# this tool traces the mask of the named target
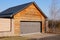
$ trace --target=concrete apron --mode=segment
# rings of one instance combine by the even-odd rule
[[[42,38],[46,37],[55,36],[59,34],[53,34],[41,33],[31,33],[29,34],[22,34],[19,36],[30,38]]]
[[[36,32],[34,33],[30,33],[24,34],[20,34],[20,36],[24,36],[31,35],[38,34],[42,34],[40,32]]]

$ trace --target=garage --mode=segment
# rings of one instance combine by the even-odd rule
[[[21,34],[33,33],[42,32],[41,30],[42,30],[41,22],[37,21],[21,21],[20,24],[20,29],[21,27],[20,31],[21,29]]]
[[[0,35],[5,36],[3,35],[9,36],[7,35],[12,36],[18,36],[22,34],[26,34],[35,33],[45,33],[48,26],[48,23],[46,22],[47,20],[47,16],[43,13],[41,9],[39,9],[39,8],[35,2],[31,2],[27,3],[24,4],[20,5],[19,5],[9,8],[5,10],[0,13]]]

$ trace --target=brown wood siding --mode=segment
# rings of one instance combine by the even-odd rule
[[[42,15],[40,11],[38,11],[38,9],[34,6],[36,5],[32,4],[30,6],[20,12],[19,12],[15,15],[14,16],[14,28],[15,32],[13,33],[18,34],[20,34],[20,21],[42,21],[43,25],[42,23],[42,29],[43,27],[42,31],[43,33],[45,29],[44,28],[45,24],[44,23],[45,19],[43,15]]]

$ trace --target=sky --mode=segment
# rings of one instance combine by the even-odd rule
[[[52,0],[0,0],[0,12],[1,12],[11,7],[23,4],[30,2],[36,2],[36,3],[40,9],[44,12],[46,16],[49,16],[49,8],[51,4]]]

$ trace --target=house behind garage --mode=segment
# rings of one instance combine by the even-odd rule
[[[39,10],[39,8],[36,4],[35,2],[30,2],[28,3],[16,6],[9,8],[4,11],[0,13],[0,36],[18,36],[22,34],[36,33],[39,33],[37,32],[41,33],[45,33],[46,29],[46,21],[47,17],[45,15],[41,10],[40,8]]]

